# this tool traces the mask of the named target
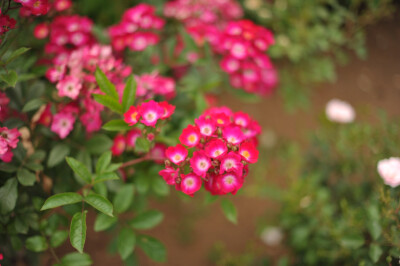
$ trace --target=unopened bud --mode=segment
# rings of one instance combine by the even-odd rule
[[[220,137],[222,134],[222,129],[218,127],[217,132],[217,133]]]
[[[181,183],[181,179],[182,178],[179,177],[175,178],[175,182],[176,184],[180,184]]]
[[[167,167],[171,166],[171,162],[169,160],[165,160],[165,166]]]
[[[215,160],[213,160],[212,163],[213,166],[218,166],[219,165],[219,161]]]
[[[242,160],[241,162],[243,165],[247,165],[248,163],[246,161]]]
[[[238,149],[238,147],[236,146],[232,146],[232,151],[237,151]]]

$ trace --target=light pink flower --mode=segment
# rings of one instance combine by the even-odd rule
[[[400,185],[400,158],[398,157],[392,157],[388,159],[379,160],[377,167],[377,171],[384,181],[385,184],[390,186],[392,187],[396,187]]]
[[[326,108],[326,112],[327,118],[331,121],[341,123],[349,123],[354,121],[356,115],[354,110],[352,106],[348,103],[344,101],[336,99],[332,99],[327,103]]]
[[[75,117],[70,113],[63,112],[56,114],[53,116],[53,120],[51,126],[51,130],[57,134],[58,134],[61,139],[63,139],[68,136],[68,135],[73,129],[75,121]]]

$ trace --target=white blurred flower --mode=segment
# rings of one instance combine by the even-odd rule
[[[268,227],[262,231],[261,236],[261,240],[267,245],[271,246],[275,246],[279,245],[282,242],[283,238],[283,234],[282,230],[278,227]]]
[[[379,160],[377,167],[377,171],[384,181],[385,184],[390,186],[392,187],[396,187],[400,185],[400,158],[396,157],[392,157],[388,159]]]
[[[327,118],[331,121],[341,123],[349,123],[354,121],[355,117],[355,112],[352,106],[348,103],[344,101],[336,99],[332,99],[327,103],[326,108],[326,112]]]

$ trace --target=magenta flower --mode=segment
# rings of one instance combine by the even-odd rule
[[[224,173],[225,172],[234,172],[238,174],[238,176],[242,176],[242,173],[243,165],[241,162],[241,156],[234,152],[229,152],[228,154],[224,156],[221,160],[220,170],[220,174]]]
[[[70,113],[63,112],[56,114],[53,116],[53,120],[51,126],[51,131],[52,131],[59,135],[60,138],[63,139],[68,136],[68,135],[73,129],[75,121],[75,117]]]
[[[58,91],[58,95],[62,97],[65,96],[75,100],[77,98],[82,87],[82,85],[80,81],[77,77],[73,76],[67,76],[57,84],[56,87]]]
[[[181,144],[177,144],[174,148],[173,146],[168,148],[165,153],[168,159],[175,164],[178,164],[184,161],[186,158],[188,154],[188,152],[186,148],[182,145]]]
[[[139,109],[139,113],[141,117],[141,123],[145,124],[147,126],[155,127],[155,125],[160,118],[164,115],[164,109],[156,102],[152,100],[151,101],[142,103],[138,109]]]
[[[183,129],[182,133],[179,138],[180,142],[186,146],[191,147],[192,147],[196,146],[199,142],[201,138],[199,129],[195,126],[191,125],[189,125],[184,129]]]
[[[205,151],[195,151],[193,154],[192,158],[190,160],[190,165],[193,170],[195,174],[203,178],[205,178],[206,174],[208,170],[211,166],[211,161],[209,157],[203,152]]]
[[[134,106],[130,106],[130,107],[127,112],[124,113],[124,120],[129,126],[133,126],[134,125],[139,121],[140,117],[139,110]]]
[[[240,145],[239,153],[245,161],[250,162],[248,163],[253,163],[257,162],[259,153],[257,149],[255,147],[253,143],[249,142],[245,142]]]
[[[159,172],[160,176],[161,175],[168,185],[175,185],[176,183],[176,181],[175,181],[178,176],[178,170],[173,168],[169,168],[171,167],[164,169]]]
[[[201,116],[197,119],[195,119],[195,123],[199,129],[201,134],[204,136],[208,136],[206,137],[212,136],[216,129],[215,125],[212,119],[206,118],[203,116]]]
[[[184,193],[188,195],[193,197],[194,193],[198,191],[201,187],[202,183],[202,181],[200,177],[194,174],[190,174],[184,175],[182,173],[181,177],[181,181],[179,185],[180,190]]]
[[[227,152],[227,148],[226,144],[223,140],[219,139],[214,139],[207,143],[205,147],[205,152],[207,155],[208,156],[214,159],[216,159],[222,156]]]
[[[126,145],[125,137],[121,134],[117,134],[114,139],[113,142],[113,144],[111,148],[111,151],[114,156],[118,156],[122,154],[125,151]]]
[[[240,128],[236,126],[228,126],[223,129],[223,138],[229,143],[236,145],[240,144],[244,139],[245,138]]]

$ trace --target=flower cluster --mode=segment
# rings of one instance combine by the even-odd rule
[[[147,99],[154,98],[155,95],[159,95],[163,96],[167,99],[171,99],[171,98],[175,97],[175,82],[172,78],[159,76],[156,72],[152,74],[144,74],[140,76],[135,77],[137,84],[137,97],[141,97]]]
[[[135,125],[139,122],[146,126],[155,128],[156,124],[157,124],[158,120],[164,120],[170,117],[173,113],[175,109],[175,106],[170,104],[165,101],[160,103],[150,100],[151,101],[141,103],[139,106],[135,107],[136,106],[131,106],[128,111],[124,115],[124,121],[131,126]]]
[[[0,9],[0,37],[6,33],[10,30],[15,28],[16,22],[16,20],[12,18],[11,18],[7,15],[2,14]],[[0,44],[2,40],[0,38]]]
[[[160,171],[159,173],[169,185],[175,185],[176,189],[191,196],[201,188],[203,181],[205,189],[215,195],[223,195],[229,193],[235,194],[242,186],[245,178],[248,173],[248,164],[257,162],[258,158],[258,151],[256,148],[256,137],[261,133],[261,129],[258,123],[250,118],[248,114],[241,112],[233,113],[229,108],[225,107],[218,108],[214,107],[209,109],[195,121],[195,125],[190,125],[183,130],[179,138],[181,144],[170,147],[166,150],[166,168]],[[187,156],[192,153],[191,159]]]
[[[159,40],[159,36],[153,31],[156,30],[162,29],[165,23],[163,19],[155,15],[155,7],[143,3],[125,11],[123,15],[120,23],[109,28],[109,34],[111,38],[113,48],[117,51],[122,51],[127,47],[134,51],[142,51],[148,46],[157,44]]]
[[[400,185],[400,158],[396,157],[392,157],[388,159],[384,159],[379,161],[377,166],[377,170],[386,185],[388,185],[392,187],[396,187]]]
[[[16,148],[19,141],[20,132],[16,128],[12,129],[8,129],[7,127],[0,127],[0,160],[1,160],[5,162],[9,162],[11,161],[13,156],[12,149]]]
[[[58,96],[62,97],[66,97],[76,103],[77,112],[55,116],[54,118],[63,117],[62,122],[57,123],[53,122],[52,129],[55,132],[62,138],[66,137],[73,128],[74,119],[71,118],[78,114],[82,123],[85,127],[88,133],[99,130],[101,126],[100,112],[104,108],[92,98],[92,94],[101,92],[97,86],[94,74],[98,66],[116,86],[121,95],[124,87],[124,80],[131,72],[131,68],[123,64],[121,59],[117,59],[113,56],[111,46],[103,46],[95,44],[91,46],[85,46],[72,52],[61,60],[57,60],[57,64],[47,70],[46,76],[51,82],[56,83],[56,87],[58,91]],[[66,118],[69,122],[65,123]]]
[[[13,0],[16,2],[21,4],[22,6],[20,10],[20,15],[23,16],[28,16],[33,15],[38,16],[47,14],[50,8],[50,4],[49,4],[48,0]]]
[[[277,83],[277,73],[269,58],[265,54],[270,45],[274,43],[273,34],[267,29],[257,25],[247,19],[234,22],[230,22],[220,36],[218,41],[214,48],[217,52],[224,56],[220,64],[222,69],[230,75],[231,85],[236,88],[242,88],[247,92],[260,94],[262,95],[270,93]]]

